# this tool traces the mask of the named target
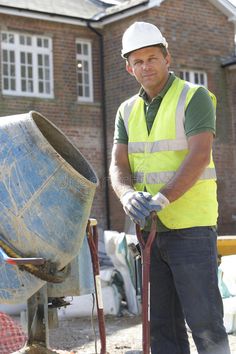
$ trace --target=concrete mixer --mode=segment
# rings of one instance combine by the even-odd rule
[[[29,346],[37,342],[46,350],[48,346],[48,305],[49,301],[52,309],[65,305],[63,297],[70,295],[79,295],[94,292],[94,279],[99,273],[99,268],[93,237],[97,237],[96,221],[89,219],[92,204],[98,181],[96,174],[88,162],[79,151],[57,127],[39,113],[32,111],[28,113],[0,118],[0,162],[1,166],[0,179],[0,302],[4,304],[14,304],[27,302]],[[104,320],[101,316],[100,322],[101,330],[104,332]]]

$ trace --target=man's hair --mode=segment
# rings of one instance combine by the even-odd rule
[[[162,44],[157,44],[156,46],[160,48],[164,57],[166,57],[168,54],[168,49]]]

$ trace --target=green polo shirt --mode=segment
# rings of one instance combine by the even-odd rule
[[[207,90],[203,87],[199,87],[191,99],[185,112],[185,127],[184,125],[186,136],[189,137],[198,134],[202,132],[209,131],[215,135],[215,110],[210,97]],[[168,90],[171,86],[175,78],[175,74],[170,73],[169,77],[164,87],[160,93],[150,102],[148,102],[146,93],[142,87],[139,92],[139,96],[143,99],[145,104],[144,107],[145,111],[146,121],[148,132],[150,132],[153,123],[156,115],[161,104],[163,98]],[[116,116],[114,138],[114,143],[128,144],[128,137],[121,112],[120,108],[119,108]],[[158,229],[160,232],[169,230],[158,220]],[[150,227],[149,222],[144,229],[149,232]]]

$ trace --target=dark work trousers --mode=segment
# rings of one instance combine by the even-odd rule
[[[152,248],[150,278],[151,286],[151,350],[152,354],[190,354],[188,337],[185,325],[185,320],[192,332],[193,338],[199,354],[230,354],[228,339],[223,323],[223,306],[221,296],[218,287],[218,280],[217,275],[218,271],[217,260],[217,236],[214,227],[196,227],[190,228],[158,233]],[[148,233],[143,232],[143,238],[147,237]]]

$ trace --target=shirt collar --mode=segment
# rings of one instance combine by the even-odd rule
[[[162,90],[161,90],[157,96],[152,99],[152,102],[157,99],[163,99],[163,98],[168,90],[172,84],[176,77],[173,72],[170,72],[168,79],[165,85]],[[142,86],[139,92],[139,96],[144,100],[146,104],[150,104],[150,102],[148,100],[147,95],[144,89],[143,90]]]

